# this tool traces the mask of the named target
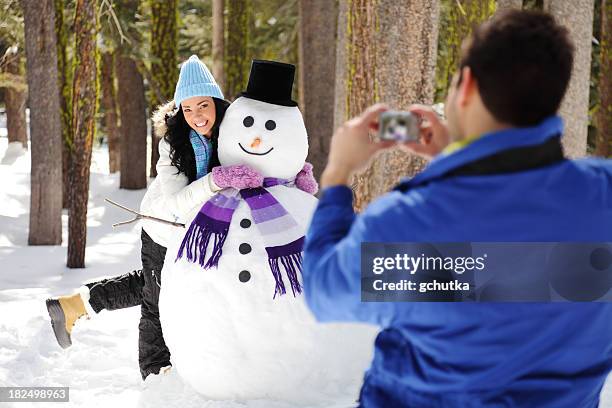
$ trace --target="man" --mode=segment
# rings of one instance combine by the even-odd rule
[[[374,201],[360,216],[353,213],[350,175],[367,167],[375,154],[391,144],[370,142],[369,131],[376,130],[378,114],[387,108],[377,104],[339,128],[332,138],[328,162],[321,179],[322,195],[305,241],[303,275],[306,299],[315,316],[322,321],[362,321],[381,325],[372,365],[366,374],[360,397],[362,407],[597,407],[602,386],[612,366],[612,303],[368,303],[360,301],[360,242],[428,242],[589,241],[612,242],[612,162],[594,159],[572,160],[563,159],[561,145],[562,121],[555,116],[570,79],[573,55],[567,32],[545,13],[514,11],[501,15],[475,29],[463,48],[460,68],[453,81],[445,106],[448,123],[444,123],[428,107],[414,106],[410,109],[424,118],[420,143],[407,144],[402,147],[433,159],[425,170],[411,179],[402,181],[395,190]]]

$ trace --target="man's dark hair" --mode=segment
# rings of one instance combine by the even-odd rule
[[[501,14],[475,28],[471,36],[464,45],[460,68],[469,66],[477,82],[481,97],[485,106],[497,120],[516,126],[533,126],[548,116],[555,114],[559,107],[568,85],[572,70],[574,49],[567,30],[558,24],[552,16],[544,12],[512,10]]]

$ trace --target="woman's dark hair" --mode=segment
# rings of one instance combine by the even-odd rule
[[[170,156],[171,164],[175,166],[178,170],[177,174],[182,173],[186,175],[190,183],[196,179],[196,165],[195,156],[189,135],[191,128],[186,121],[180,105],[172,112],[166,114],[165,121],[167,126],[167,130],[164,139],[170,144]],[[212,144],[212,156],[209,165],[208,171],[210,172],[212,168],[220,165],[218,157],[218,137],[220,124],[229,105],[227,101],[213,97],[215,108],[215,122],[212,128],[211,140]]]

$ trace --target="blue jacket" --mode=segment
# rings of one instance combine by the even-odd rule
[[[324,189],[307,234],[304,249],[303,278],[307,303],[319,321],[367,321],[382,327],[375,343],[374,359],[364,379],[360,400],[363,407],[572,407],[597,407],[602,386],[612,367],[612,303],[360,303],[360,242],[435,242],[584,241],[612,242],[612,161],[595,159],[561,160],[553,164],[511,173],[439,177],[469,163],[509,150],[557,141],[562,131],[562,120],[552,116],[535,127],[511,129],[487,134],[460,150],[438,156],[418,175],[401,183],[402,191],[393,191],[374,201],[363,213],[356,215],[352,208],[352,191],[344,185]]]

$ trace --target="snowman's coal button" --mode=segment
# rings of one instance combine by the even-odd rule
[[[247,282],[250,280],[251,276],[250,272],[246,270],[244,270],[239,273],[239,278],[240,282]]]
[[[241,220],[240,225],[242,228],[246,228],[250,227],[251,223],[251,221],[250,220],[245,218]]]
[[[239,252],[242,254],[248,254],[250,251],[251,253],[251,247],[250,245],[246,243],[241,243],[239,247]]]

